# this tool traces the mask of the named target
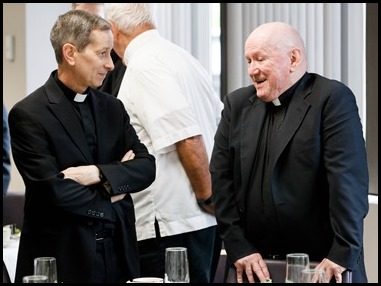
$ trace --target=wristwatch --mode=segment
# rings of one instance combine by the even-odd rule
[[[197,200],[198,205],[201,207],[206,206],[212,204],[213,200],[213,196],[211,195],[208,199],[204,200]]]

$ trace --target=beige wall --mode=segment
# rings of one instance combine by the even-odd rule
[[[4,53],[4,45],[3,48],[3,101],[6,107],[9,111],[14,104],[25,96],[26,96],[26,57],[25,59],[26,52],[25,48],[26,44],[25,29],[25,3],[3,3],[3,46],[5,36],[12,35],[15,37],[15,57],[13,62],[6,59]],[[11,175],[11,179],[9,187],[9,191],[16,192],[24,192],[24,185],[12,159]]]

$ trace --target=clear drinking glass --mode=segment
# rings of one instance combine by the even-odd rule
[[[302,278],[302,271],[308,269],[310,269],[309,262],[309,255],[304,253],[291,253],[286,255],[286,277],[285,282],[288,283],[303,283]]]
[[[44,275],[48,276],[48,283],[57,283],[57,273],[56,258],[52,257],[38,257],[34,259],[34,275]]]
[[[189,274],[189,267],[187,255],[187,248],[183,247],[172,247],[166,248],[165,257],[165,270],[164,283],[190,283]]]
[[[134,283],[163,283],[163,278],[155,277],[138,277],[140,278],[135,278],[131,281]]]
[[[326,279],[325,272],[323,269],[305,269],[303,270],[302,271],[302,283],[328,283]]]
[[[48,283],[48,277],[45,275],[30,275],[28,276],[24,276],[22,280],[22,283]]]

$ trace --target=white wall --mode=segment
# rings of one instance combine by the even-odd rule
[[[27,95],[45,83],[52,71],[57,68],[57,64],[55,58],[53,49],[50,42],[50,30],[57,19],[58,15],[62,14],[71,9],[71,3],[26,3],[26,70],[27,74],[26,81],[26,89]]]
[[[366,127],[364,86],[365,56],[365,20],[364,16],[366,5],[363,3],[227,3],[227,50],[228,54],[227,61],[227,93],[252,83],[247,73],[247,64],[243,55],[246,38],[254,28],[264,23],[272,21],[280,21],[288,23],[298,30],[302,37],[306,47],[308,66],[308,71],[320,74],[327,77],[341,81],[350,87],[356,98],[365,135]]]

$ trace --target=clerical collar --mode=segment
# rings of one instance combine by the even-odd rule
[[[77,102],[84,102],[87,96],[87,94],[81,94],[77,93],[74,98],[74,101]]]
[[[64,92],[65,96],[67,96],[69,100],[77,102],[84,102],[90,90],[90,87],[89,87],[81,94],[82,93],[77,93],[68,87],[61,81],[58,79],[57,72],[54,74],[54,78],[59,86],[62,90]]]
[[[297,87],[301,81],[301,79],[300,79],[292,86],[277,98],[272,101],[272,104],[275,106],[280,106],[289,102]]]
[[[280,98],[277,98],[272,101],[272,103],[276,106],[280,106],[281,104],[281,103],[279,99]]]

